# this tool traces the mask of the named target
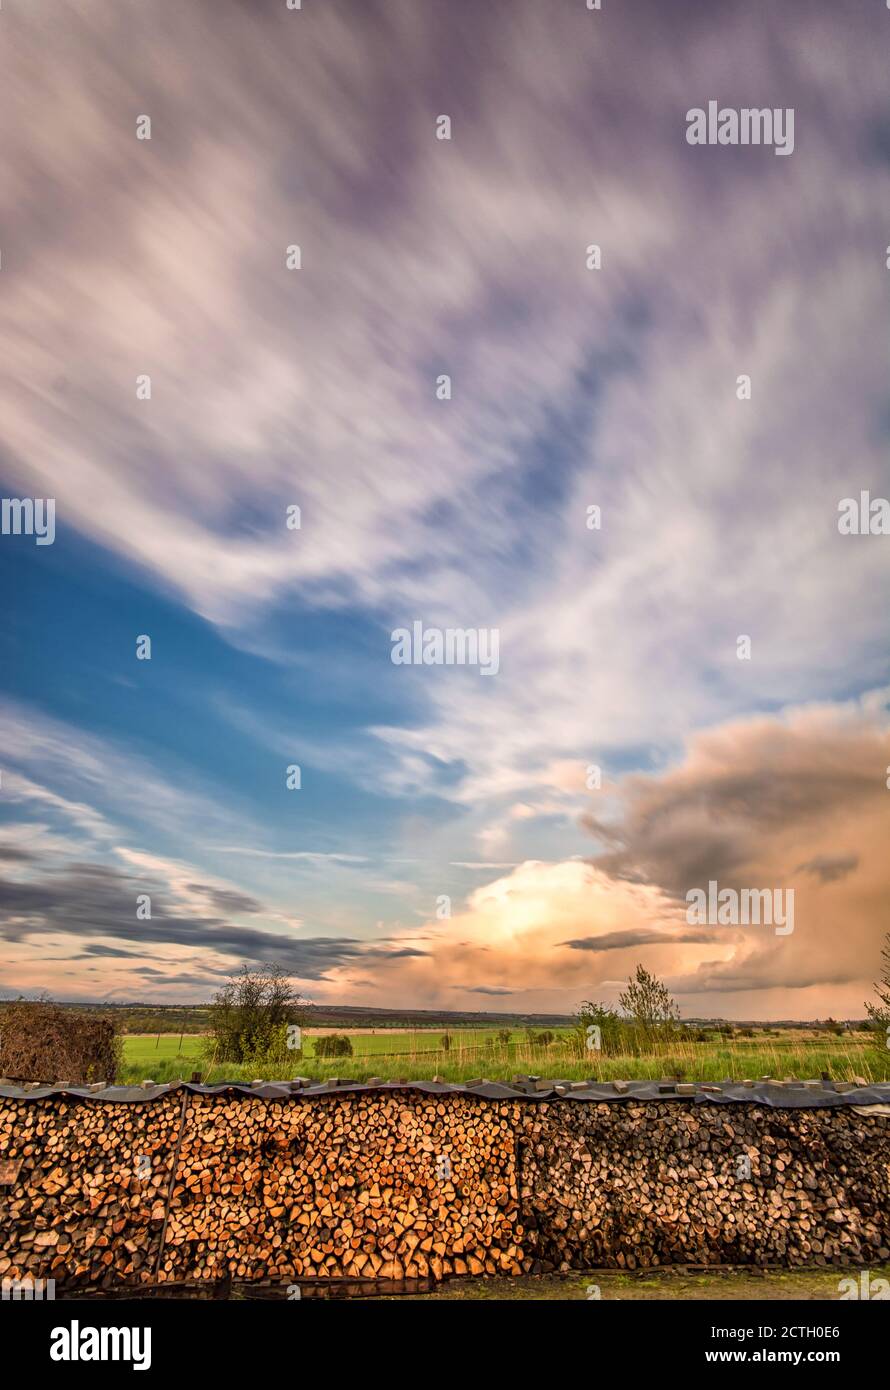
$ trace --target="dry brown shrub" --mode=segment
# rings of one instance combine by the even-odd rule
[[[114,1083],[120,1061],[122,1044],[113,1021],[103,1016],[84,1013],[47,1002],[18,1001],[0,1013],[0,1075],[19,1081],[68,1082],[83,1084],[100,1081]]]

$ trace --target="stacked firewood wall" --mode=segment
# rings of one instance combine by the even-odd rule
[[[682,1106],[676,1103],[572,1104],[544,1102],[525,1112],[522,1203],[529,1229],[525,1243],[534,1269],[616,1267],[634,1269],[671,1264],[859,1264],[890,1259],[890,1120],[845,1109],[773,1109],[748,1104]]]
[[[228,1092],[211,1094],[176,1092],[134,1103],[52,1097],[32,1101],[0,1097],[0,1278],[55,1279],[59,1286],[107,1288],[150,1283],[269,1282],[287,1286],[320,1279],[393,1280],[515,1274],[609,1266],[636,1269],[662,1264],[866,1264],[890,1259],[890,1121],[846,1108],[781,1110],[750,1104],[712,1104],[490,1100],[468,1094],[389,1090],[279,1100]]]
[[[322,1097],[305,1104],[195,1095],[173,1196],[160,1277],[177,1281],[218,1279],[298,1281],[307,1278],[439,1279],[452,1274],[501,1274],[522,1272],[514,1148],[515,1105],[486,1103],[456,1094],[433,1095],[364,1093],[345,1097]]]
[[[58,1285],[110,1287],[152,1281],[160,1243],[166,1200],[181,1115],[181,1098],[175,1094],[144,1103],[115,1105],[58,1099],[35,1102],[0,1098],[0,1163],[21,1165],[15,1181],[0,1186],[0,1278],[53,1278]]]

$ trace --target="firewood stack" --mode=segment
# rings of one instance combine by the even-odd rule
[[[55,1279],[58,1286],[107,1288],[138,1284],[272,1281],[286,1287],[320,1279],[401,1280],[610,1267],[637,1269],[663,1264],[865,1264],[890,1259],[890,1120],[847,1109],[773,1109],[755,1104],[494,1100],[459,1092],[369,1091],[277,1099],[226,1092],[207,1094],[175,1091],[141,1102],[0,1098],[0,1278]]]
[[[523,1210],[530,1228],[525,1241],[532,1271],[613,1266],[632,1270],[665,1264],[858,1264],[890,1259],[890,1122],[839,1109],[772,1109],[753,1105],[601,1104],[544,1103],[525,1112],[525,1135],[521,1148]]]
[[[316,1098],[307,1104],[194,1095],[173,1198],[160,1277],[176,1281],[218,1279],[292,1281],[309,1278],[404,1279],[453,1275],[521,1273],[512,1104],[485,1104],[461,1095],[368,1094]]]
[[[59,1285],[109,1287],[152,1280],[180,1114],[180,1101],[176,1094],[150,1102],[112,1105],[88,1101],[42,1101],[0,1100],[0,1159],[23,1161],[15,1184],[0,1187],[0,1278],[54,1278]]]

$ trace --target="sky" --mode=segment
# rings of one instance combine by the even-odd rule
[[[0,495],[55,501],[55,538],[0,533],[0,992],[83,1000],[204,1002],[242,962],[282,965],[317,1004],[572,1013],[584,999],[613,1003],[638,961],[666,981],[686,1016],[771,1019],[863,1016],[890,921],[889,534],[846,534],[838,522],[844,499],[889,497],[887,381],[890,202],[889,11],[868,0],[709,4],[701,0],[484,0],[249,0],[7,1],[0,15]],[[720,108],[794,110],[794,147],[689,143],[689,111]],[[794,929],[689,919],[688,894],[709,885],[794,895]],[[485,664],[395,664],[394,632],[481,633],[498,658]]]

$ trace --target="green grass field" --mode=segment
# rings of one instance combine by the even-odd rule
[[[127,1035],[124,1039],[124,1063],[119,1080],[132,1083],[150,1078],[158,1082],[189,1078],[193,1071],[201,1071],[203,1081],[277,1079],[307,1076],[319,1080],[335,1076],[366,1080],[373,1076],[389,1080],[442,1078],[454,1082],[476,1078],[509,1079],[515,1072],[570,1079],[655,1079],[678,1076],[685,1080],[718,1081],[761,1077],[818,1079],[823,1072],[836,1080],[890,1081],[890,1052],[875,1045],[874,1035],[857,1033],[834,1039],[787,1030],[774,1035],[696,1043],[686,1042],[641,1054],[579,1057],[570,1051],[568,1030],[554,1030],[556,1038],[549,1046],[533,1046],[522,1031],[513,1031],[509,1045],[498,1042],[492,1030],[452,1030],[449,1050],[441,1048],[442,1032],[349,1032],[354,1056],[319,1060],[315,1055],[313,1038],[304,1034],[303,1056],[286,1065],[260,1067],[229,1064],[208,1066],[201,1034]]]

